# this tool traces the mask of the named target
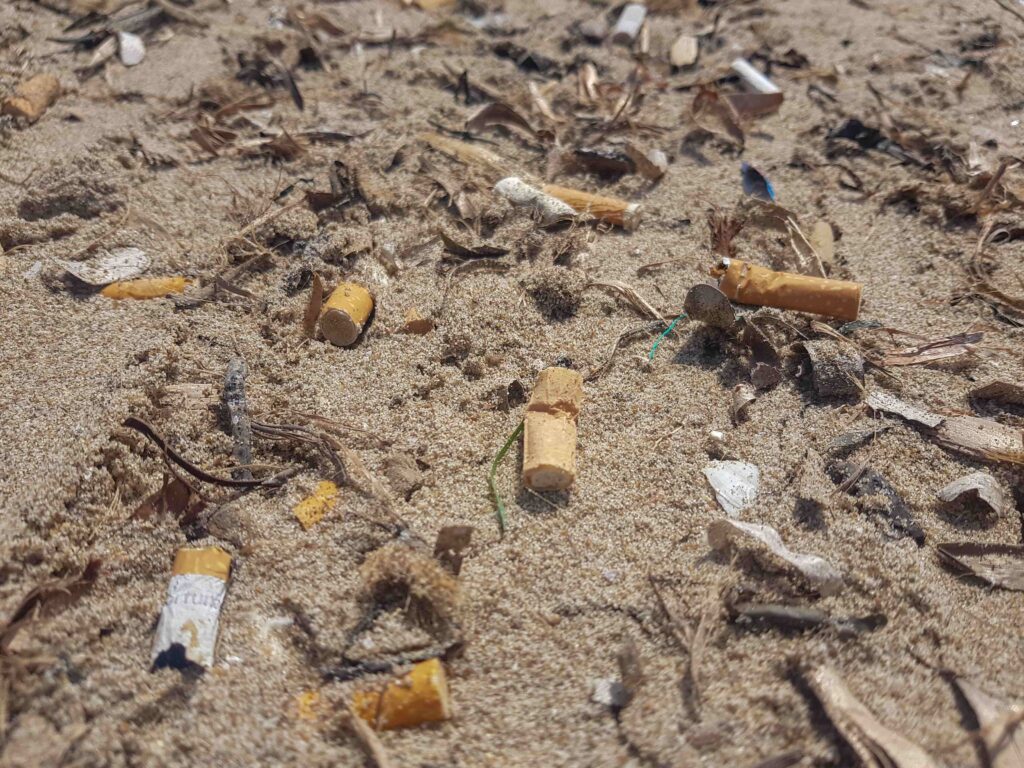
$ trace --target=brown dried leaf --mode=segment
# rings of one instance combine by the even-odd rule
[[[980,332],[954,335],[939,339],[931,340],[914,347],[906,348],[889,354],[882,360],[882,364],[888,366],[903,366],[925,364],[941,360],[974,353],[973,345],[983,340],[984,334]]]
[[[466,121],[466,131],[480,131],[490,126],[499,125],[517,129],[525,132],[531,136],[535,136],[536,132],[526,119],[522,116],[511,106],[503,102],[494,102],[484,106]]]
[[[756,400],[756,395],[753,389],[749,385],[743,384],[737,384],[732,391],[732,398],[730,411],[732,420],[734,424],[739,424],[747,419],[747,410],[750,404]]]
[[[970,399],[990,400],[1000,403],[1005,403],[1019,405],[1024,405],[1024,385],[1003,381],[995,381],[971,390],[969,394]]]
[[[739,116],[728,102],[724,101],[716,91],[702,86],[695,97],[691,107],[691,115],[695,123],[700,127],[709,132],[724,138],[741,147],[745,144],[744,132],[740,125]]]
[[[942,768],[940,764],[919,746],[897,732],[886,727],[853,695],[835,670],[827,666],[821,666],[811,672],[809,682],[831,722],[867,768]]]
[[[165,482],[161,488],[143,501],[131,516],[131,520],[147,520],[156,515],[169,514],[173,517],[179,519],[187,517],[191,518],[198,514],[205,505],[200,499],[195,498],[190,487],[180,479],[175,478],[169,482]]]
[[[667,159],[661,150],[651,150],[645,153],[631,143],[626,143],[623,148],[626,154],[634,164],[638,173],[646,179],[656,181],[662,177],[667,169]]]
[[[936,546],[941,560],[948,566],[982,580],[993,586],[997,586],[1012,591],[1024,592],[1024,547],[1012,545],[964,542],[960,543],[943,543]]]
[[[460,244],[453,239],[443,231],[439,231],[439,235],[447,252],[464,259],[487,258],[494,258],[503,256],[509,253],[509,249],[500,247],[486,245],[484,244],[468,247]]]
[[[38,586],[30,590],[0,630],[0,653],[6,653],[19,631],[35,620],[54,615],[80,599],[94,584],[101,570],[102,562],[99,558],[89,561],[79,576]]]

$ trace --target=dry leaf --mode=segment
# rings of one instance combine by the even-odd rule
[[[916,346],[890,353],[881,361],[884,366],[903,366],[924,364],[973,353],[973,345],[983,340],[984,333],[976,333],[958,334],[940,339],[932,340]]]
[[[969,393],[970,399],[987,400],[1007,404],[1024,405],[1024,385],[1003,381],[995,381],[983,386],[972,389]]]
[[[719,503],[730,518],[738,517],[739,513],[753,502],[757,495],[759,483],[759,470],[755,465],[744,462],[728,460],[729,461],[712,461],[703,471]]]
[[[743,146],[745,139],[738,115],[729,103],[723,100],[716,91],[703,87],[698,90],[691,107],[691,116],[698,126],[709,132],[725,138],[739,146]]]
[[[97,558],[89,561],[79,576],[38,586],[29,591],[20,604],[0,630],[0,653],[6,652],[20,630],[35,620],[54,615],[81,598],[95,582],[100,572],[102,561]]]
[[[984,472],[975,472],[959,478],[948,484],[937,492],[938,498],[945,502],[950,503],[958,500],[965,496],[975,497],[985,503],[998,515],[1008,515],[1013,509],[1012,500],[995,478]]]
[[[751,386],[744,384],[737,384],[732,391],[732,399],[730,412],[733,423],[738,424],[747,419],[747,410],[750,404],[756,400],[756,394]]]
[[[1024,547],[1012,545],[963,542],[937,544],[937,550],[943,562],[949,566],[978,578],[992,585],[1012,591],[1024,591]]]
[[[444,245],[445,250],[454,255],[465,259],[484,258],[494,258],[503,256],[509,253],[509,249],[482,244],[470,247],[461,245],[449,236],[444,231],[439,231],[439,235]]]
[[[479,110],[470,118],[466,122],[466,131],[480,131],[487,127],[497,125],[519,129],[533,136],[537,133],[525,118],[509,105],[502,102],[496,102],[486,105]]]
[[[813,670],[809,677],[809,682],[831,722],[867,768],[942,768],[940,764],[919,746],[906,738],[899,732],[887,728],[851,693],[836,671],[826,665]]]
[[[954,682],[972,709],[978,722],[981,740],[985,747],[988,759],[988,768],[1024,768],[1024,705],[1019,703],[1010,705],[991,696],[967,680],[960,678],[954,678]]]
[[[169,482],[165,482],[160,489],[145,499],[130,516],[132,520],[147,520],[156,515],[168,514],[184,523],[193,520],[205,506],[205,502],[193,495],[191,487],[177,477]]]
[[[646,179],[653,181],[660,179],[666,171],[668,166],[668,160],[664,153],[659,150],[651,150],[645,153],[631,143],[626,143],[623,148],[626,154],[634,164],[637,172]]]
[[[717,520],[708,525],[707,536],[709,544],[715,551],[724,551],[729,549],[738,535],[750,537],[765,545],[773,554],[798,570],[817,591],[824,596],[838,594],[842,589],[843,581],[841,572],[827,561],[816,555],[793,552],[783,542],[777,530],[770,526],[733,520]]]

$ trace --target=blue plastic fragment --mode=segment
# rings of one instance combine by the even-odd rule
[[[746,162],[741,162],[741,172],[744,192],[748,195],[769,202],[774,202],[776,198],[774,188],[768,179],[755,168]]]

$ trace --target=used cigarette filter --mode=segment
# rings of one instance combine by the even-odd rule
[[[179,549],[174,562],[167,600],[160,614],[152,654],[153,669],[169,666],[181,668],[189,662],[207,669],[213,665],[220,611],[225,597],[232,556],[217,547]]]
[[[579,213],[588,213],[601,220],[629,230],[635,229],[640,222],[641,209],[639,204],[620,199],[598,195],[571,188],[563,187],[556,185],[546,184],[541,187],[541,191],[566,203]]]
[[[576,468],[577,417],[583,397],[582,378],[578,372],[563,367],[550,367],[540,373],[524,418],[524,447],[522,481],[525,486],[535,491],[563,490],[569,488],[575,480]]]
[[[508,177],[499,181],[494,188],[495,193],[505,198],[515,205],[532,207],[539,213],[542,224],[546,226],[575,218],[576,210],[566,202],[531,186],[518,177]]]
[[[13,95],[4,100],[2,111],[7,115],[23,119],[35,123],[60,95],[61,89],[58,79],[51,74],[39,74],[20,84],[16,89]]]
[[[359,717],[378,730],[389,730],[415,726],[425,723],[444,721],[451,717],[451,704],[445,670],[440,660],[435,658],[417,664],[406,674],[390,682],[383,690],[358,691],[353,695],[352,708]]]
[[[613,43],[624,44],[629,44],[637,37],[645,21],[647,9],[643,4],[635,3],[630,3],[623,8],[612,34],[611,39]]]
[[[860,284],[847,281],[828,279],[776,271],[735,259],[723,258],[711,271],[711,275],[719,278],[719,289],[730,299],[742,304],[765,306],[811,313],[848,321],[856,320],[858,316],[862,289]]]
[[[330,295],[324,303],[319,322],[320,331],[327,340],[338,346],[348,346],[354,343],[362,331],[373,308],[373,297],[366,288],[355,283],[341,283]]]
[[[182,294],[190,281],[181,275],[172,277],[154,278],[142,278],[115,282],[108,285],[102,289],[101,294],[107,298],[116,299],[140,299],[159,298],[174,294]]]

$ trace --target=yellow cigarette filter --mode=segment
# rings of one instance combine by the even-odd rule
[[[151,656],[153,668],[170,667],[181,668],[191,665],[206,668],[212,667],[218,631],[219,615],[225,597],[231,562],[231,555],[217,547],[179,549],[174,561],[167,599],[160,615]]]
[[[183,293],[189,281],[183,275],[174,277],[154,278],[143,278],[112,283],[102,289],[101,294],[107,298],[116,299],[147,299],[164,297],[170,295]]]
[[[563,367],[550,367],[541,372],[535,385],[524,419],[524,445],[522,481],[525,486],[535,491],[565,490],[575,482],[577,429],[576,422],[583,397],[582,378],[578,372]]]
[[[445,670],[440,660],[435,658],[417,664],[406,674],[390,682],[383,690],[358,691],[353,695],[352,708],[356,714],[377,730],[392,730],[447,720],[451,717],[451,704]]]
[[[330,295],[325,302],[320,317],[319,325],[321,333],[328,341],[337,346],[348,346],[354,343],[361,333],[374,305],[373,298],[367,289],[355,283],[341,283]]]
[[[293,513],[303,528],[307,530],[319,522],[336,504],[339,494],[338,486],[333,481],[321,481],[317,486],[313,494],[299,502],[293,509]]]
[[[579,213],[588,213],[601,220],[632,231],[639,225],[641,217],[641,208],[639,204],[616,198],[608,197],[556,185],[545,184],[541,188],[543,192],[565,202]]]
[[[856,320],[859,314],[862,286],[858,283],[780,272],[735,259],[723,258],[711,271],[711,275],[719,278],[719,288],[729,299],[743,304],[764,306],[798,311],[830,317],[846,321]]]
[[[33,123],[39,119],[60,94],[61,90],[60,84],[57,78],[51,74],[40,74],[29,79],[18,86],[14,94],[6,99],[3,104],[3,114],[26,120]]]

